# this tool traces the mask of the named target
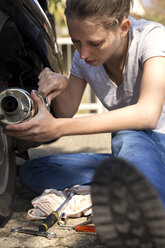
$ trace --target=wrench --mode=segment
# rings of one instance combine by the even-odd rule
[[[20,228],[11,229],[11,232],[23,233],[32,235],[45,237],[49,239],[54,238],[56,238],[56,233],[49,232],[35,231],[37,230],[27,229],[23,229],[22,227],[18,227]]]

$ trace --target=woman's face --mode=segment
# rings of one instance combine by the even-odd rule
[[[110,59],[112,59],[119,55],[121,48],[120,43],[121,45],[121,31],[120,27],[116,30],[108,30],[103,27],[103,25],[95,23],[90,20],[89,20],[68,19],[67,21],[69,33],[73,43],[75,47],[78,51],[80,55],[81,60],[83,58],[86,63],[94,66],[98,66],[104,63]]]

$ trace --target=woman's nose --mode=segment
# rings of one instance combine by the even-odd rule
[[[81,59],[85,59],[89,57],[89,49],[88,49],[85,47],[81,47],[80,50],[80,57]]]

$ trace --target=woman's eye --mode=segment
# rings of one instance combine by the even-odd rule
[[[102,43],[91,43],[92,46],[97,47]]]

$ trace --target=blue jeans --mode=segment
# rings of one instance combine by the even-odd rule
[[[80,153],[71,154],[51,155],[42,157],[30,160],[20,167],[20,178],[24,185],[25,185],[33,191],[40,194],[46,189],[54,188],[58,190],[63,190],[68,187],[72,187],[73,185],[80,184],[89,184],[92,180],[94,172],[96,167],[101,161],[110,157],[110,154],[100,154],[84,153],[78,154]]]
[[[113,155],[114,156],[123,158],[129,161],[143,173],[154,186],[157,190],[165,207],[165,134],[160,133],[148,130],[144,131],[127,130],[125,131],[120,131],[112,135],[112,154],[92,153],[65,154],[57,155],[51,155],[30,160],[20,167],[20,178],[24,185],[25,185],[33,191],[40,194],[47,188],[55,188],[58,190],[62,190],[68,187],[70,187],[76,184],[90,184],[94,175],[95,169],[99,163]]]

